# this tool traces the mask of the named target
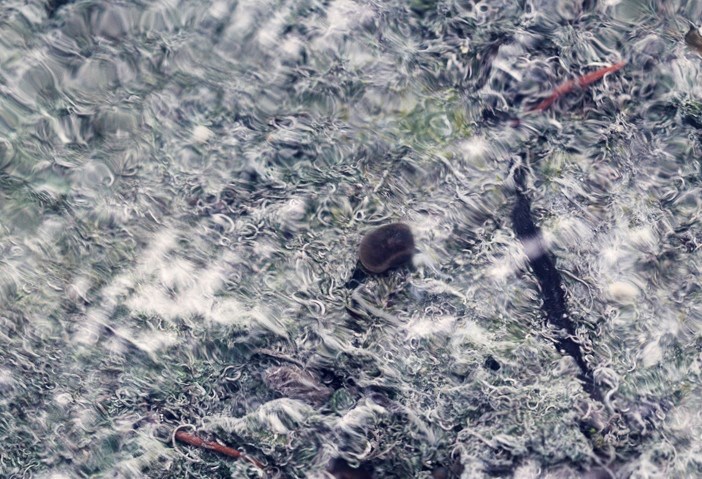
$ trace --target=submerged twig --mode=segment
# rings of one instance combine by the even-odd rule
[[[585,87],[601,79],[607,74],[616,72],[625,66],[626,62],[621,62],[605,67],[604,67],[573,80],[568,81],[560,85],[554,89],[550,96],[549,96],[534,107],[529,109],[528,111],[543,111],[553,104],[560,97],[572,91],[577,87]]]
[[[243,459],[248,461],[260,469],[265,469],[265,466],[257,460],[244,454],[237,450],[212,441],[205,440],[193,434],[181,430],[177,430],[174,435],[175,439],[187,444],[217,452],[236,459]]]

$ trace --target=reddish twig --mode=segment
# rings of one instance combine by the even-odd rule
[[[528,111],[543,111],[553,104],[558,98],[572,91],[577,87],[585,87],[601,79],[607,74],[615,72],[623,68],[626,62],[620,62],[613,65],[606,67],[597,70],[582,76],[575,80],[568,81],[560,85],[554,89],[550,96],[549,96],[534,107],[529,109]]]
[[[208,441],[194,435],[178,429],[175,433],[175,439],[187,444],[217,452],[233,458],[247,460],[262,470],[266,467],[261,462],[242,453],[235,449],[212,441]]]

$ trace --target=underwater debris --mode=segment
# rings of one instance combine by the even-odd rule
[[[702,34],[701,36],[698,29],[695,25],[690,25],[690,29],[686,34],[684,38],[687,45],[698,53],[702,54]]]
[[[259,348],[252,350],[252,354],[267,356],[273,358],[283,361],[289,362],[298,366],[301,368],[305,368],[305,364],[300,361],[296,359],[279,352],[270,349],[262,348]]]
[[[264,374],[264,381],[268,387],[286,397],[301,400],[314,405],[320,405],[325,402],[329,398],[333,391],[329,388],[321,384],[313,374],[295,367],[287,366],[270,367]]]
[[[373,273],[382,273],[392,268],[403,265],[410,260],[415,250],[414,239],[410,227],[403,223],[393,223],[378,228],[365,235],[361,242],[359,252],[359,259],[365,269]]]
[[[625,66],[626,62],[620,62],[610,66],[601,68],[595,71],[582,76],[574,80],[568,81],[556,87],[548,97],[535,106],[526,111],[543,111],[553,104],[558,99],[562,96],[572,91],[577,87],[585,87],[601,79],[607,74],[616,72]]]
[[[373,479],[373,468],[367,464],[362,464],[357,468],[352,468],[347,461],[341,458],[335,458],[330,463],[328,470],[336,479]]]
[[[181,430],[177,430],[174,435],[175,439],[187,444],[214,451],[227,456],[237,459],[242,459],[251,463],[260,469],[264,469],[265,467],[261,462],[242,453],[237,450],[227,446],[222,445],[213,441],[208,441],[194,435]]]

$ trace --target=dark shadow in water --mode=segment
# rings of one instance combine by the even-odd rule
[[[356,266],[353,273],[351,278],[347,282],[344,286],[348,289],[354,289],[364,283],[368,276],[368,274],[362,267],[359,260]]]
[[[65,5],[69,4],[73,2],[73,0],[49,0],[46,7],[48,16],[49,18],[53,18],[56,13],[58,9]]]
[[[348,462],[341,458],[337,458],[331,461],[328,471],[337,479],[373,479],[373,467],[368,464],[362,464],[357,468],[352,468],[348,463]]]

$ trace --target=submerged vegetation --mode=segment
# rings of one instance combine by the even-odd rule
[[[702,61],[695,50],[702,7],[695,1],[400,1],[322,0],[238,1],[7,1],[0,20],[0,289],[0,477],[300,478],[698,477],[702,470],[700,395],[702,300],[698,284],[702,268],[700,121]]]

